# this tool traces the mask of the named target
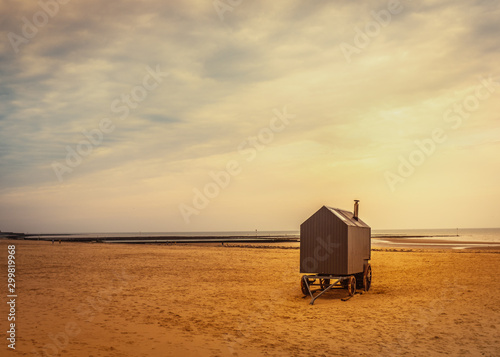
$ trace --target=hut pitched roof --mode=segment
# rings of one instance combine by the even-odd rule
[[[370,228],[367,224],[360,219],[356,220],[352,217],[355,215],[351,212],[344,210],[336,208],[325,206],[325,207],[340,219],[347,225],[350,226],[363,227]]]

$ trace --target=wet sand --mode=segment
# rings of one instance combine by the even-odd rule
[[[500,250],[500,243],[488,242],[464,241],[449,239],[425,238],[394,238],[386,237],[384,238],[372,238],[372,247],[381,248],[391,247],[425,249],[468,249],[481,250],[485,249],[490,250]]]
[[[16,352],[8,351],[6,339],[2,350],[13,356],[290,356],[330,355],[357,356],[474,355],[495,356],[500,349],[500,251],[478,251],[439,249],[406,252],[377,250],[372,252],[373,284],[369,293],[357,294],[347,302],[340,299],[348,295],[345,290],[337,290],[320,297],[312,307],[300,291],[299,249],[251,249],[247,247],[224,247],[220,245],[138,245],[71,243],[55,244],[39,241],[1,241],[1,280],[6,281],[6,244],[16,244],[17,288]],[[8,316],[7,305],[2,303],[1,316]],[[3,317],[1,327],[7,329],[7,320]]]

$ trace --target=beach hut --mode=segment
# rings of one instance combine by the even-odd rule
[[[318,280],[321,287],[325,289],[338,285],[347,288],[351,296],[358,287],[368,291],[371,284],[371,267],[369,263],[371,256],[371,228],[359,218],[359,200],[355,200],[354,212],[326,206],[322,207],[300,225],[300,272],[306,274],[315,274],[311,276],[304,276],[301,285],[305,295],[312,294],[309,286]],[[330,285],[331,280],[336,282]]]

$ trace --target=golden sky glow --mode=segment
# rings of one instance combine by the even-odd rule
[[[86,232],[248,230],[293,230],[323,204],[351,210],[353,199],[360,199],[360,216],[374,228],[500,227],[500,117],[500,49],[498,45],[500,9],[498,1],[371,1],[364,4],[342,1],[120,1],[46,0],[43,7],[36,2],[9,1],[0,3],[0,108],[0,229],[27,232]]]

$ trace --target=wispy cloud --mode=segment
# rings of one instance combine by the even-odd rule
[[[392,195],[382,176],[397,163],[395,158],[410,151],[415,142],[443,123],[443,112],[472,88],[481,76],[498,78],[497,67],[500,55],[497,44],[499,11],[496,1],[475,1],[466,3],[429,1],[417,2],[401,0],[402,9],[348,64],[339,46],[344,42],[352,42],[357,30],[373,20],[373,13],[387,8],[387,1],[357,3],[334,1],[307,3],[299,1],[245,1],[221,20],[210,1],[71,1],[66,4],[26,43],[15,52],[7,34],[22,35],[24,18],[32,22],[35,14],[42,10],[37,2],[9,2],[0,4],[0,195],[0,226],[16,230],[123,230],[294,229],[311,206],[320,203],[349,204],[354,195],[392,211],[402,199],[418,204],[413,192],[421,190],[432,204],[450,178],[439,167],[455,167],[462,159],[464,145],[477,154],[471,169],[491,173],[487,166],[497,164],[493,134],[498,130],[499,100],[485,102],[423,167],[415,177]],[[286,105],[297,118],[235,181],[197,220],[187,227],[178,212],[177,205],[190,198],[192,188],[207,181],[207,175],[238,154],[238,145],[268,123],[274,108]],[[60,184],[50,164],[65,161],[66,146],[74,146],[84,138],[82,131],[95,129],[103,118],[110,118],[117,128]],[[159,66],[170,75],[123,120],[111,109],[112,102],[142,82],[146,66]],[[497,174],[470,182],[454,178],[469,191],[467,197],[484,194],[481,187],[489,187],[490,195],[499,198]],[[375,226],[391,227],[392,220],[365,209]],[[427,221],[429,226],[456,225],[454,218],[461,208],[456,206],[447,220]],[[400,213],[400,225],[409,227],[423,224]],[[480,216],[470,217],[469,226],[489,225]],[[234,221],[220,218],[230,214]],[[233,216],[234,211],[241,212],[241,218]]]

